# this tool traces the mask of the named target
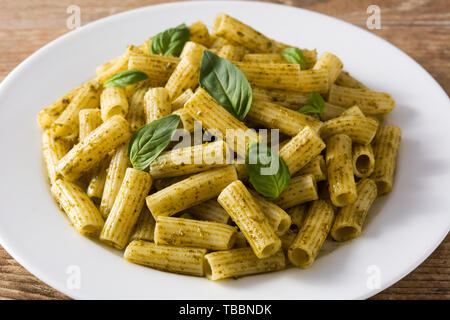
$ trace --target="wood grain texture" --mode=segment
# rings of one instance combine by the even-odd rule
[[[382,29],[370,31],[387,40],[407,53],[426,69],[440,84],[449,95],[450,89],[450,14],[447,0],[384,0],[378,1],[354,0],[350,1],[334,0],[279,0],[266,2],[274,2],[309,9],[335,17],[365,28],[367,16],[366,9],[371,4],[377,4],[381,9]],[[74,4],[81,8],[81,22],[84,24],[112,14],[143,6],[174,1],[160,0],[151,1],[135,0],[42,0],[38,1],[26,0],[2,0],[0,14],[0,68],[0,80],[29,55],[52,40],[69,31],[66,26],[67,7]],[[448,236],[433,254],[414,271],[396,284],[377,295],[372,299],[450,299],[450,237]],[[18,264],[4,249],[0,247],[0,299],[67,299],[67,297],[43,283]]]

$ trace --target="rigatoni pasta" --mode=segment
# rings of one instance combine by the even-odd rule
[[[346,241],[360,236],[365,219],[376,197],[391,192],[401,137],[401,129],[393,125],[381,125],[385,115],[394,109],[396,103],[389,94],[371,90],[343,69],[343,61],[332,53],[291,46],[267,37],[241,21],[222,13],[216,17],[210,34],[206,25],[200,21],[171,28],[141,40],[138,46],[129,45],[123,54],[97,67],[96,77],[78,86],[39,112],[37,119],[42,130],[42,153],[53,195],[79,233],[98,239],[124,252],[126,261],[164,271],[205,277],[215,280],[281,270],[289,263],[297,267],[306,268],[312,265],[325,241]]]
[[[226,224],[208,221],[201,221],[181,218],[161,216],[157,218],[154,238],[155,244],[164,244],[182,247],[190,247],[205,248],[211,250],[228,250],[233,247],[235,238],[236,228]]]
[[[220,194],[217,201],[221,204],[241,230],[257,257],[261,259],[269,257],[277,252],[281,246],[281,242],[275,233],[268,220],[265,216],[261,208],[247,189],[242,182],[238,180],[228,185]]]

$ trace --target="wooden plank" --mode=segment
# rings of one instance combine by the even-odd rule
[[[101,1],[95,0],[43,0],[39,1],[25,0],[3,0],[0,12],[0,66],[0,81],[25,58],[50,41],[69,31],[66,26],[67,15],[66,10],[69,5],[76,4],[81,8],[83,24],[120,12],[143,6],[174,1],[161,0],[151,1],[116,0]],[[449,95],[450,91],[450,47],[450,13],[447,0],[382,0],[375,3],[381,8],[381,17],[382,29],[370,31],[389,41],[407,53],[431,73]],[[413,272],[397,283],[374,297],[374,299],[450,299],[450,266],[449,262],[450,240],[448,236],[435,252]],[[0,299],[66,299],[67,297],[48,286],[36,278],[23,268],[0,246]],[[365,9],[374,2],[367,0],[344,1],[340,0],[280,0],[276,1],[262,0],[266,2],[272,2],[305,8],[336,17],[364,28],[368,15]]]

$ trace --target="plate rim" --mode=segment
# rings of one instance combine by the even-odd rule
[[[318,15],[334,21],[363,31],[365,35],[373,39],[380,40],[391,49],[393,49],[421,69],[428,77],[427,82],[431,83],[440,90],[443,94],[448,96],[446,92],[432,75],[421,65],[410,56],[387,40],[380,37],[361,27],[332,16],[310,10],[277,3],[270,3],[258,1],[223,0],[211,2],[200,1],[175,2],[144,6],[107,16],[88,23],[77,29],[68,32],[52,40],[34,52],[26,58],[7,74],[0,84],[0,96],[14,78],[19,73],[31,63],[56,45],[60,42],[81,32],[85,32],[111,19],[123,18],[128,15],[133,15],[135,12],[151,8],[162,7],[175,7],[197,5],[222,5],[232,3],[240,5],[253,6],[269,6],[283,7],[290,10],[299,10],[304,12],[309,15]],[[36,267],[18,252],[18,248],[0,233],[0,245],[23,267],[34,276],[53,288],[67,296],[74,299],[86,299],[83,295],[79,295],[77,291],[69,290],[61,283],[57,281],[53,281],[42,268]],[[433,244],[428,247],[429,249],[412,264],[402,272],[388,281],[383,281],[383,285],[378,289],[374,289],[354,298],[358,300],[369,298],[390,287],[412,272],[430,256],[449,234],[448,230],[438,236]],[[449,225],[446,229],[450,229]]]

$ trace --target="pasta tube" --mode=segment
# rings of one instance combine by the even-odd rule
[[[369,144],[373,139],[377,131],[378,125],[378,121],[372,118],[352,115],[345,115],[326,121],[320,129],[320,134],[323,139],[326,139],[334,135],[343,134],[349,136],[353,142],[359,143],[365,145]]]
[[[273,41],[251,27],[223,13],[219,13],[215,18],[213,28],[214,34],[220,37],[223,37],[232,42],[247,48],[251,51],[256,52],[272,52],[274,44]]]
[[[131,54],[129,58],[128,65],[128,69],[134,69],[139,70],[147,74],[150,80],[151,86],[157,87],[158,86],[164,86],[180,60],[179,58],[170,56],[164,56],[151,54],[149,55],[143,55]]]
[[[331,228],[334,218],[334,212],[332,206],[327,202],[323,200],[318,200],[313,202],[309,210],[303,225],[294,241],[289,248],[288,253],[288,257],[292,264],[300,268],[307,268],[311,266],[324,242]]]
[[[312,174],[317,182],[322,181],[327,179],[327,169],[325,161],[323,155],[319,155],[314,158],[306,165],[295,174],[297,175],[301,175]]]
[[[254,254],[251,248],[247,247],[248,248],[241,248],[224,251],[213,252],[205,255],[205,269],[206,277],[211,280],[218,280],[226,278],[242,276],[281,270],[285,268],[285,257],[282,249],[272,256],[261,259]]]
[[[370,208],[377,195],[377,188],[375,182],[369,179],[361,179],[357,185],[357,189],[358,197],[354,203],[339,209],[337,216],[331,230],[331,235],[335,241],[345,241],[356,238],[361,234],[361,230],[365,219]]]
[[[230,61],[240,61],[246,53],[246,49],[240,46],[230,45],[225,45],[219,50],[218,55],[219,56]]]
[[[189,147],[176,149],[162,153],[150,164],[150,173],[153,179],[165,178],[196,173],[218,167],[226,166],[228,162],[226,158],[227,156],[227,144],[222,140],[217,140],[219,141]]]
[[[247,247],[249,246],[245,237],[243,233],[239,231],[235,234],[235,241],[233,249],[234,247],[234,249],[238,248],[242,248]]]
[[[159,270],[182,274],[197,276],[204,276],[204,257],[207,251],[206,249],[194,248],[181,248],[164,245],[156,245],[155,243],[139,240],[133,240],[127,247],[124,254],[124,258],[128,261],[133,263],[142,265]]]
[[[177,98],[184,91],[190,89],[195,89],[198,83],[198,78],[200,70],[200,61],[193,61],[189,56],[183,57],[169,78],[167,82],[165,87],[169,94],[170,99],[173,100]]]
[[[91,132],[99,126],[101,125],[102,121],[101,117],[101,113],[99,109],[84,109],[79,112],[79,140],[81,141],[85,139],[89,134]]]
[[[133,94],[130,98],[129,107],[129,111],[127,117],[128,122],[129,120],[131,131],[133,132],[137,131],[141,127],[146,124],[146,119],[145,100],[144,98],[146,93],[149,89],[149,84],[142,84],[137,87]]]
[[[74,97],[75,97],[82,86],[78,86],[69,92],[59,99],[49,105],[43,109],[38,113],[37,119],[39,124],[41,128],[45,130],[50,128],[51,124],[56,120],[67,107],[71,102]]]
[[[147,92],[144,97],[145,104],[146,122],[149,123],[155,120],[160,119],[170,114],[172,110],[169,93],[167,89],[159,87],[161,88],[150,88]]]
[[[68,151],[70,147],[69,143],[63,139],[55,139],[51,134],[50,130],[45,130],[42,136],[42,147],[43,157],[45,162],[50,183],[54,184],[58,176],[57,167],[58,162]]]
[[[352,156],[352,145],[350,137],[346,135],[341,134],[332,136],[327,142],[326,160],[328,175],[328,179],[330,198],[333,204],[338,207],[346,206],[351,204],[356,200],[357,196],[356,186],[353,173]]]
[[[298,110],[300,106],[304,105],[309,103],[309,95],[295,91],[275,89],[268,89],[257,87],[252,87],[253,99],[264,100],[274,103],[293,110]]]
[[[204,248],[212,250],[226,250],[231,249],[234,244],[236,228],[225,224],[215,222],[194,220],[181,218],[167,217],[159,216],[156,223],[155,234],[155,244],[164,244],[182,247],[193,247]]]
[[[125,142],[130,138],[130,134],[128,122],[122,116],[114,116],[105,122],[92,132],[82,141],[76,145],[58,162],[57,169],[58,172],[68,179],[76,179],[84,173],[93,168],[112,150],[121,144]]]
[[[140,214],[134,230],[130,238],[131,241],[135,240],[139,240],[154,241],[154,236],[155,226],[156,222],[146,206],[144,206]]]
[[[367,88],[366,86],[359,81],[352,77],[348,72],[344,71],[342,71],[337,78],[335,82],[335,84],[340,86],[352,88]]]
[[[250,192],[253,197],[255,201],[259,206],[270,224],[275,232],[276,235],[280,236],[284,234],[289,228],[291,224],[291,217],[282,209],[272,202],[267,200],[263,197],[259,195],[256,191],[250,190]]]
[[[261,208],[247,189],[242,182],[238,180],[228,185],[219,195],[218,201],[221,205],[228,213],[243,233],[248,242],[252,248],[256,256],[261,259],[266,258],[276,253],[281,248],[281,242],[270,225]]]
[[[210,35],[208,29],[204,23],[200,21],[197,21],[189,26],[190,34],[190,41],[195,42],[201,44],[205,46],[209,46],[211,44],[211,40]]]
[[[237,179],[236,169],[232,166],[228,166],[221,168],[215,169],[199,173],[172,185],[147,197],[146,199],[147,205],[155,219],[159,216],[170,216],[200,203],[218,196],[221,191],[229,184]]]
[[[245,54],[242,58],[243,63],[244,62],[255,63],[287,63],[287,62],[283,55],[279,53],[248,53],[250,54]]]
[[[112,157],[108,167],[102,195],[101,200],[100,207],[100,211],[105,219],[109,214],[114,204],[115,200],[117,196],[123,180],[127,169],[130,165],[130,161],[127,155],[127,145],[124,144],[116,149]]]
[[[95,203],[100,203],[103,193],[105,183],[107,175],[107,169],[109,165],[110,161],[109,156],[103,160],[99,166],[95,171],[88,185],[86,193]]]
[[[51,192],[61,207],[65,212],[75,228],[80,234],[88,236],[97,236],[100,232],[103,226],[104,222],[99,212],[94,204],[80,187],[73,183],[58,178],[51,187]]]
[[[328,101],[329,103],[347,108],[357,104],[366,115],[377,115],[391,112],[395,106],[395,102],[389,94],[381,92],[377,92],[366,89],[342,87],[343,86],[332,85],[328,97]]]
[[[290,174],[292,175],[301,169],[313,159],[320,154],[321,151],[325,148],[325,144],[317,133],[308,126],[306,126],[294,137],[285,145],[281,148],[279,153],[280,157],[284,160],[289,169]]]
[[[227,136],[226,140],[229,145],[235,152],[244,157],[248,146],[253,141],[258,141],[258,136],[254,131],[249,129],[241,122],[228,112],[219,104],[202,88],[198,88],[194,94],[185,105],[185,108],[193,118],[202,123],[203,128],[210,130],[219,130],[222,135],[226,136],[228,128],[228,133],[233,133],[236,135],[237,141]],[[234,142],[230,146],[230,141]]]
[[[124,118],[127,115],[129,107],[126,93],[124,87],[106,87],[102,92],[100,96],[100,100],[101,112],[102,120],[105,121],[115,115],[122,115]]]
[[[401,128],[391,125],[385,125],[380,128],[375,138],[373,149],[375,157],[375,166],[371,178],[377,185],[378,195],[382,195],[390,192],[392,188],[398,153],[398,151],[401,139]]]
[[[336,56],[331,53],[328,52],[324,52],[319,58],[315,64],[313,68],[313,70],[327,70],[328,72],[328,80],[329,86],[330,86],[334,83],[341,72],[343,68],[343,64],[341,60]]]
[[[305,204],[301,204],[303,205],[298,205],[290,208],[286,211],[290,215],[292,222],[292,224],[299,230],[303,225],[307,212],[307,205]]]
[[[318,196],[316,182],[313,175],[309,175],[299,176],[291,178],[290,183],[287,187],[274,202],[276,204],[283,209],[287,209],[306,202],[318,199]]]
[[[290,136],[296,136],[299,132],[301,130],[307,126],[311,127],[315,131],[319,130],[322,124],[322,122],[312,117],[270,102],[257,99],[253,99],[251,108],[247,116],[247,119],[259,125],[272,129],[279,129],[281,132]]]
[[[287,252],[289,248],[295,239],[297,235],[297,233],[290,229],[288,229],[286,233],[279,237],[282,243],[282,250],[285,252]]]
[[[212,199],[201,203],[189,209],[189,212],[196,218],[201,220],[212,221],[224,224],[228,224],[231,218],[229,215],[217,201],[216,199]]]
[[[172,113],[180,116],[180,121],[183,128],[185,130],[188,132],[189,132],[193,133],[195,128],[194,125],[195,120],[185,108],[181,108],[174,111]]]
[[[138,219],[147,195],[149,193],[152,181],[150,175],[146,172],[138,170],[132,168],[128,168],[110,213],[106,221],[100,236],[100,240],[118,249],[122,249],[127,245],[132,232]]]
[[[372,173],[374,169],[375,165],[375,159],[372,147],[370,144],[366,145],[355,143],[352,148],[352,159],[353,169],[354,175],[360,178],[364,178],[369,177]]]
[[[90,82],[80,88],[69,104],[56,120],[51,125],[52,134],[56,137],[62,137],[68,139],[77,139],[79,131],[79,112],[83,109],[91,109],[99,107],[99,94],[98,83]]]
[[[290,64],[286,63],[282,64],[268,63],[267,64],[261,63],[235,62],[234,63],[244,74],[252,85],[264,88],[272,88],[277,89],[292,90],[305,93],[315,91],[319,93],[326,93],[328,90],[328,74],[327,70],[301,70],[299,64]]]
[[[175,99],[172,102],[172,110],[175,111],[183,108],[185,104],[193,95],[194,94],[192,90],[191,89],[187,89],[180,95]]]

